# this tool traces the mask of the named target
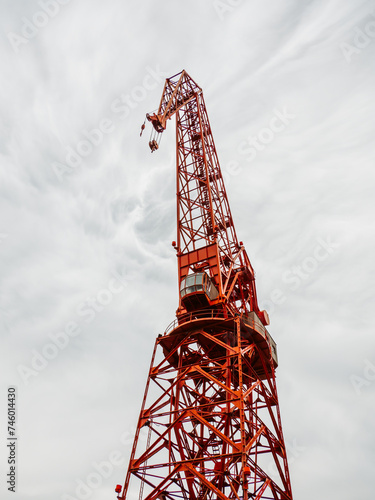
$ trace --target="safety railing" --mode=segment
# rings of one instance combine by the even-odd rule
[[[228,319],[228,315],[223,311],[212,310],[200,310],[184,314],[180,316],[170,323],[167,327],[164,334],[167,334],[182,324],[196,320],[207,319],[217,319],[219,320]]]

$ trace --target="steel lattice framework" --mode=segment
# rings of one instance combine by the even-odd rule
[[[259,311],[256,294],[254,272],[242,243],[238,242],[201,88],[183,71],[166,81],[158,112],[147,117],[155,129],[149,143],[152,152],[158,149],[158,136],[165,130],[167,121],[176,114],[177,198],[177,242],[173,242],[177,252],[180,289],[177,319],[157,338],[124,487],[117,487],[118,499],[155,500],[226,500],[255,499],[292,500],[289,472],[281,423],[275,376],[277,361],[276,345],[266,328],[268,317],[265,311]],[[181,290],[189,278],[194,278],[195,287]],[[208,283],[217,293],[209,295],[202,282]]]

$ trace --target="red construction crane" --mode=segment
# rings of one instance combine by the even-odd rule
[[[179,305],[174,322],[157,338],[124,486],[117,485],[118,498],[132,500],[233,500],[264,499],[293,500],[279,409],[275,377],[277,362],[276,344],[265,327],[269,323],[267,313],[258,308],[254,272],[242,242],[238,242],[201,88],[184,71],[166,80],[158,112],[147,117],[154,127],[149,143],[152,153],[158,149],[160,135],[166,129],[167,121],[176,115],[177,163],[177,242],[172,242],[177,252],[179,280]],[[146,430],[147,438],[141,440],[142,429]]]

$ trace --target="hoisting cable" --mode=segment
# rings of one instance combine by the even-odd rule
[[[159,131],[158,133],[153,127],[150,135],[149,146],[152,152],[156,151],[159,147],[159,143],[158,142],[160,135]]]

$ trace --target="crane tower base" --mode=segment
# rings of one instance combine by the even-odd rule
[[[285,448],[281,425],[275,378],[275,368],[277,364],[276,344],[255,313],[230,318],[216,317],[211,309],[180,317],[169,326],[163,335],[159,335],[156,341],[124,490],[124,499],[128,491],[133,493],[127,498],[139,498],[145,500],[197,500],[258,499],[263,498],[290,500],[289,479]],[[141,442],[139,436],[142,428],[146,428],[148,437]]]

